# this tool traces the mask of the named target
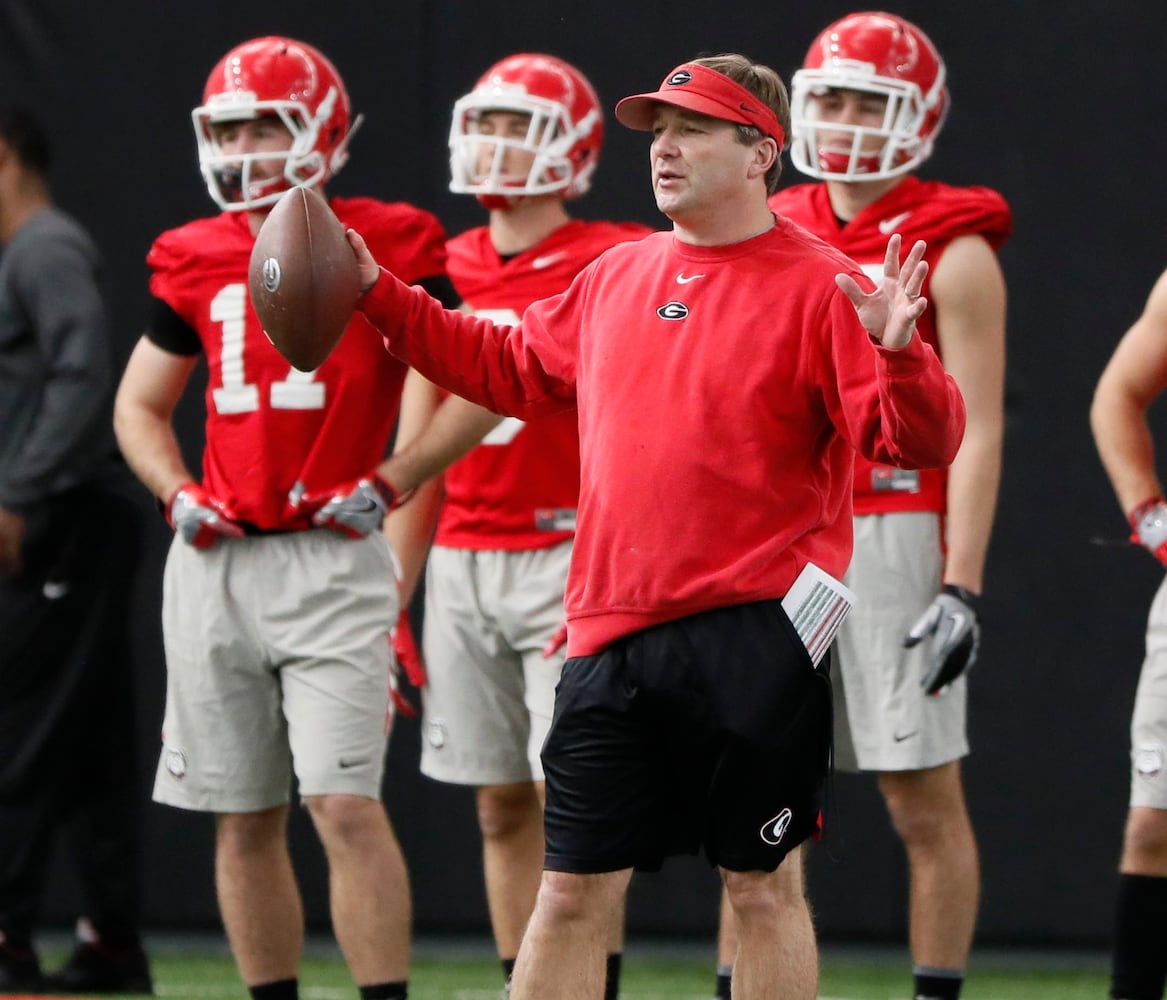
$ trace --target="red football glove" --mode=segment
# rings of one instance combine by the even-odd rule
[[[300,497],[297,508],[312,513],[312,521],[316,525],[338,531],[353,538],[362,538],[380,529],[384,516],[399,503],[396,492],[390,484],[374,474],[318,494],[306,493]]]
[[[241,537],[244,533],[233,510],[225,503],[209,494],[203,487],[193,481],[180,485],[164,508],[168,524],[189,544],[198,549],[210,548],[220,537]]]
[[[411,685],[419,690],[429,683],[422,659],[413,635],[409,620],[407,608],[402,608],[397,624],[390,632],[389,639],[394,658],[390,673],[390,692],[393,703],[399,713],[410,718],[417,716],[417,709],[401,691],[399,680],[402,671]]]
[[[1132,528],[1131,541],[1142,546],[1152,553],[1163,565],[1167,566],[1167,502],[1162,497],[1154,496],[1137,505],[1130,514],[1129,521]]]

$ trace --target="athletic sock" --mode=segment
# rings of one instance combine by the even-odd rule
[[[1163,942],[1163,929],[1167,924],[1167,877],[1124,874],[1120,876],[1117,900],[1110,997],[1125,1000],[1160,1000],[1167,984],[1167,954]]]
[[[921,966],[913,966],[915,1000],[959,1000],[964,977],[964,970]]]
[[[731,1000],[732,965],[726,966],[717,966],[714,1000]]]
[[[249,993],[253,1000],[298,1000],[298,979],[293,978],[260,984],[249,987]]]
[[[362,1000],[408,1000],[408,981],[395,981],[390,982],[360,986],[359,993]]]
[[[603,1000],[618,1000],[622,960],[622,953],[617,952],[607,955],[605,991]]]

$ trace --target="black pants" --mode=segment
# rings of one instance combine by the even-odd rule
[[[56,833],[63,833],[75,858],[89,916],[103,933],[113,937],[137,934],[140,915],[139,837],[142,796],[136,757],[135,718],[128,621],[133,580],[140,561],[139,515],[132,502],[114,492],[80,489],[45,503],[27,515],[24,574],[0,579],[0,928],[11,941],[27,940],[36,922],[45,875]]]

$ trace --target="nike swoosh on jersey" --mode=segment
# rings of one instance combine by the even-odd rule
[[[893,740],[898,743],[906,740],[918,734],[919,729],[911,731],[905,732],[895,732],[893,735]]]
[[[540,256],[532,260],[532,267],[536,269],[543,269],[563,259],[569,255],[564,251]]]
[[[684,272],[680,272],[676,277],[676,283],[683,285],[704,277],[704,274],[698,274],[689,276],[685,276]]]
[[[878,223],[878,228],[881,233],[885,235],[889,235],[913,213],[910,211],[906,211],[888,219],[882,220]]]

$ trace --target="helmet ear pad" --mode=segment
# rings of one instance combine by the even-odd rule
[[[853,181],[874,180],[903,175],[919,167],[932,153],[934,142],[943,125],[949,104],[944,63],[931,41],[916,25],[892,14],[861,13],[848,16],[828,26],[811,44],[802,68],[793,74],[791,101],[792,128],[791,157],[796,168],[812,177]],[[886,100],[885,118],[879,127],[831,123],[832,144],[823,143],[821,133],[827,129],[818,113],[818,100],[831,89],[856,91],[880,96]],[[874,136],[882,140],[878,145],[869,140]]]
[[[347,144],[351,136],[349,99],[343,81],[333,64],[312,45],[282,36],[265,36],[242,43],[228,52],[212,69],[204,89],[203,103],[192,111],[201,168],[210,195],[226,211],[252,210],[274,204],[288,187],[320,185],[339,170],[347,160]],[[221,122],[251,120],[269,115],[278,118],[292,136],[291,148],[285,153],[264,153],[258,158],[283,161],[282,177],[259,184],[251,183],[249,156],[225,156],[219,147],[212,126]]]
[[[604,124],[600,102],[590,82],[576,67],[556,57],[534,53],[519,53],[494,64],[480,77],[472,91],[455,103],[449,140],[451,176],[450,190],[492,199],[488,207],[504,208],[513,202],[495,202],[496,197],[505,199],[558,192],[565,200],[586,194],[602,148]],[[478,130],[480,122],[493,111],[526,116],[528,123],[526,138],[498,136]],[[530,158],[525,173],[506,173],[507,149],[528,154]]]

